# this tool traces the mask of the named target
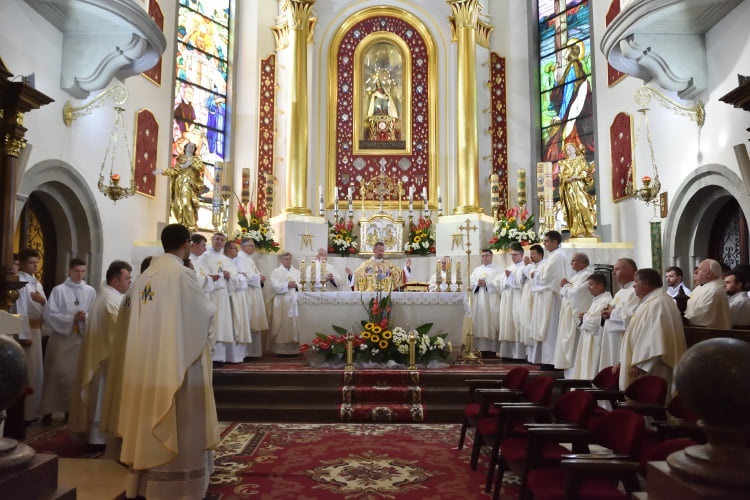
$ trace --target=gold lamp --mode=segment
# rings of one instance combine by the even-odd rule
[[[132,154],[129,142],[125,133],[123,113],[125,109],[120,106],[115,106],[115,122],[113,127],[101,166],[98,184],[98,189],[106,196],[116,203],[118,200],[129,197],[135,194],[135,166],[132,160]],[[124,143],[127,155],[125,161],[130,163],[130,183],[128,187],[121,186],[121,175],[115,171],[115,162],[117,158],[117,146],[120,135]]]

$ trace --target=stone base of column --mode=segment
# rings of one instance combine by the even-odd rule
[[[328,248],[328,227],[326,219],[320,216],[302,215],[287,213],[283,213],[278,216],[271,218],[270,222],[282,251],[290,251],[297,259],[315,254],[318,248]]]
[[[462,243],[466,242],[467,231],[458,229],[467,225],[478,229],[469,231],[468,237],[471,244],[471,255],[478,255],[492,236],[494,225],[493,217],[480,213],[471,213],[467,214],[442,216],[438,218],[438,223],[436,227],[436,255],[466,256],[466,249]],[[480,263],[477,259],[476,264]]]

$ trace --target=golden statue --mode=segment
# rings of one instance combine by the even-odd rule
[[[183,153],[176,158],[176,166],[163,170],[162,174],[171,178],[170,189],[170,201],[171,213],[178,223],[182,224],[192,231],[197,230],[197,225],[199,201],[199,196],[204,186],[204,173],[205,167],[200,157],[195,155],[196,144],[189,142],[184,145]]]
[[[580,237],[589,237],[594,235],[595,215],[592,198],[588,193],[588,188],[594,183],[593,174],[595,168],[593,162],[589,165],[585,157],[585,148],[581,145],[577,150],[573,143],[567,143],[566,148],[567,158],[559,161],[559,191],[562,208],[564,212],[571,238]]]

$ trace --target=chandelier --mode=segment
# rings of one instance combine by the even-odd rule
[[[101,166],[98,183],[97,185],[100,192],[116,203],[118,200],[129,197],[135,194],[135,168],[132,158],[132,154],[129,142],[125,133],[123,113],[125,109],[120,106],[115,106],[115,121],[104,156]],[[115,169],[115,163],[117,159],[117,148],[118,142],[120,135],[127,153],[125,162],[129,163],[130,171],[130,183],[128,187],[120,186],[121,178],[120,174]],[[105,178],[105,171],[107,175]]]

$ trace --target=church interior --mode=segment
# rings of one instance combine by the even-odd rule
[[[711,258],[731,268],[750,263],[747,215],[750,211],[750,77],[749,0],[282,0],[5,0],[0,3],[0,91],[1,259],[5,276],[19,250],[32,247],[42,253],[38,278],[47,293],[66,278],[71,258],[87,262],[86,282],[98,289],[112,260],[130,262],[135,280],[144,258],[162,253],[159,234],[175,221],[208,238],[220,231],[230,240],[253,239],[258,251],[252,256],[260,272],[269,276],[287,251],[312,292],[320,289],[313,261],[319,248],[327,249],[329,264],[342,271],[359,268],[383,244],[387,261],[409,271],[414,290],[425,291],[431,274],[440,275],[441,258],[448,257],[448,289],[459,295],[486,248],[493,248],[492,261],[504,267],[512,263],[503,223],[514,229],[510,238],[523,244],[541,243],[545,231],[560,231],[566,253],[585,252],[612,283],[612,264],[625,257],[662,275],[671,265],[685,269],[685,283],[702,260]],[[332,322],[332,317],[360,307],[360,300],[330,304],[299,300],[300,315],[308,314],[305,343]],[[461,306],[442,301],[427,315],[450,326],[455,348],[466,342]],[[355,289],[374,291],[366,276],[353,277]],[[177,183],[189,168],[194,177]]]

